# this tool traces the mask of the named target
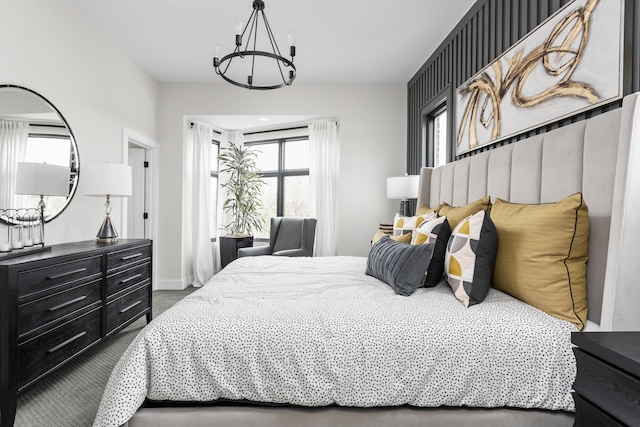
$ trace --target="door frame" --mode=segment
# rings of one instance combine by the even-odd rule
[[[149,215],[145,229],[149,234],[148,238],[152,240],[152,245],[153,253],[157,255],[158,217],[158,184],[159,144],[152,140],[123,126],[122,137],[122,164],[128,164],[129,156],[129,144],[145,149],[146,153],[146,158],[149,163],[146,176],[145,185],[145,202],[146,210]],[[122,223],[121,228],[123,236],[127,236],[128,202],[126,197],[122,199],[121,207],[122,211],[121,213]],[[157,263],[152,263],[152,278],[153,290],[156,290]]]

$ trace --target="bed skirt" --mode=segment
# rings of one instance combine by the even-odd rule
[[[572,427],[574,420],[574,414],[569,412],[526,409],[501,408],[497,409],[471,408],[426,408],[404,407],[382,408],[347,408],[337,407],[319,408],[240,406],[142,408],[123,426],[128,427],[172,427],[178,425],[201,426],[247,427],[252,426],[271,427],[295,427],[303,425],[307,427],[330,427],[342,425],[353,427],[424,427],[455,426],[460,427],[485,425],[510,427],[514,426],[525,427]]]

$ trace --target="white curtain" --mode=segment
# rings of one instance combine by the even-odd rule
[[[191,216],[191,238],[194,281],[193,286],[199,287],[205,284],[214,274],[214,268],[212,252],[211,239],[210,189],[211,175],[212,128],[202,123],[194,123],[193,130],[193,146],[191,168],[192,179]]]
[[[3,178],[0,184],[0,208],[8,208],[23,207],[14,205],[17,201],[15,193],[16,185],[17,164],[24,161],[27,147],[29,126],[27,122],[0,120],[0,166],[3,170]]]
[[[337,222],[338,208],[337,204],[338,192],[339,164],[339,125],[336,120],[313,123],[309,126],[310,157],[309,186],[309,201],[310,215],[317,219],[315,246],[315,256],[337,256],[338,238]]]
[[[225,174],[219,173],[218,178],[217,201],[217,216],[218,220],[217,229],[217,246],[215,264],[216,262],[216,271],[221,270],[220,247],[220,241],[219,237],[225,235],[225,232],[222,227],[223,227],[231,222],[231,218],[229,214],[224,212],[223,206],[224,202],[227,197],[225,190],[220,187],[228,181],[228,176]],[[244,146],[244,137],[242,132],[239,131],[235,132],[222,132],[220,142],[220,147],[221,153],[224,148],[228,148],[231,143],[241,146]]]

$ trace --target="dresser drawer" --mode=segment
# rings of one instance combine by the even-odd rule
[[[113,270],[122,268],[129,265],[149,260],[151,250],[149,245],[142,246],[138,246],[118,251],[107,253],[107,271],[109,272]]]
[[[101,265],[101,256],[94,256],[72,261],[24,271],[18,274],[18,299],[24,299],[37,293],[58,288],[70,287],[84,280],[90,279],[91,276],[96,275],[100,276],[102,274]]]
[[[106,310],[106,334],[108,334],[129,320],[138,316],[150,307],[149,294],[150,283],[147,284],[130,292],[123,296],[108,303]]]
[[[150,262],[146,262],[125,270],[119,270],[117,273],[113,273],[107,276],[107,298],[117,293],[137,285],[150,278],[150,269],[151,265]]]
[[[19,338],[21,338],[26,334],[51,322],[60,319],[69,314],[100,301],[101,299],[100,291],[101,279],[98,278],[91,282],[18,306],[18,328]]]
[[[594,404],[603,411],[610,414],[615,414],[616,419],[631,426],[640,426],[639,408],[640,402],[640,380],[575,347],[574,351],[578,368],[574,388],[575,392]]]
[[[100,319],[101,311],[99,307],[84,315],[61,325],[41,335],[18,346],[19,362],[19,391],[23,388],[92,344],[100,341]]]
[[[577,394],[575,392],[573,396],[576,408],[576,413],[574,427],[624,427],[624,425],[619,422]]]

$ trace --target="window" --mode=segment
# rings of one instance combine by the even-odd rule
[[[262,201],[264,208],[262,214],[266,227],[260,232],[256,232],[255,237],[259,239],[269,239],[270,218],[276,216],[284,216],[305,217],[309,216],[309,141],[307,136],[300,136],[261,141],[245,142],[246,147],[257,152],[257,166],[263,173],[263,179],[265,183],[262,194]]]
[[[450,104],[449,100],[454,96],[452,87],[448,86],[437,95],[420,110],[422,121],[422,143],[421,150],[424,156],[421,162],[422,166],[437,167],[441,166],[453,160],[455,156],[455,147],[450,130],[452,127],[450,120],[455,118],[449,116],[450,108]]]
[[[434,167],[438,167],[447,163],[447,112],[446,109],[437,113],[433,118],[433,124],[434,130],[433,141],[434,163]]]
[[[77,172],[75,154],[68,131],[65,127],[31,124],[25,150],[24,162],[44,163],[61,166],[69,167],[73,178]],[[59,212],[63,209],[67,202],[67,197],[61,196],[45,196],[45,202],[48,212]],[[40,196],[34,195],[24,195],[18,205],[23,206],[37,206],[40,200]]]
[[[211,222],[210,229],[212,241],[215,241],[218,229],[217,216],[217,211],[218,201],[217,197],[218,193],[218,185],[219,163],[218,159],[220,147],[220,134],[214,131],[214,136],[212,140],[212,144],[210,164],[211,170],[210,195],[210,202]]]

